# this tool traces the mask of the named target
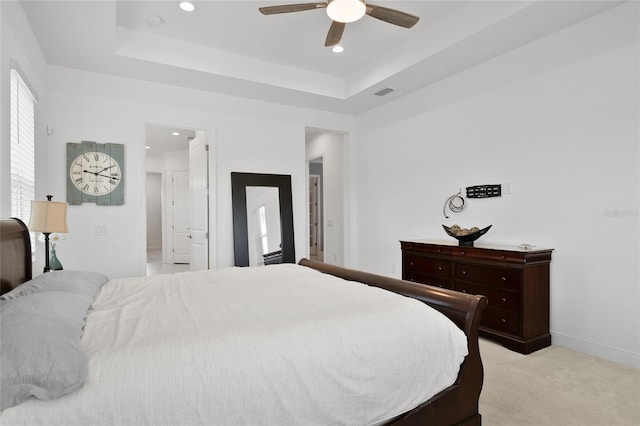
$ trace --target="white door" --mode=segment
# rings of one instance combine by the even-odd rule
[[[208,188],[208,148],[206,132],[201,131],[197,131],[194,139],[189,142],[189,172],[190,224],[191,230],[190,237],[191,265],[190,270],[201,270],[209,268],[209,232],[208,219],[209,215]]]
[[[174,171],[172,177],[172,187],[173,192],[172,209],[173,225],[172,223],[173,243],[173,263],[190,263],[190,226],[189,203],[189,171]]]

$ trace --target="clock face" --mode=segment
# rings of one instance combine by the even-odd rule
[[[86,194],[90,195],[99,196],[109,194],[121,184],[122,174],[119,164],[110,156],[101,152],[85,152],[77,157],[71,164],[69,170],[70,178],[76,188]]]

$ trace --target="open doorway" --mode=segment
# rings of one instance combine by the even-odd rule
[[[307,164],[308,190],[308,256],[331,264],[344,265],[344,184],[344,143],[342,134],[314,128],[308,128],[305,137],[305,145]]]
[[[147,253],[147,275],[180,272],[190,269],[189,232],[189,142],[195,138],[196,130],[147,124],[145,140],[146,144],[146,179]]]

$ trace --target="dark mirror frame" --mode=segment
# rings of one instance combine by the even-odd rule
[[[290,175],[265,174],[233,172],[231,174],[234,246],[235,266],[249,266],[246,188],[256,186],[275,187],[279,189],[279,202],[281,221],[282,263],[295,263],[295,256],[291,177]]]

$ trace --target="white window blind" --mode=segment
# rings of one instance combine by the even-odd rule
[[[28,225],[31,212],[31,202],[35,197],[35,152],[34,148],[35,132],[35,98],[25,82],[16,69],[11,69],[10,111],[11,119],[11,148],[10,152],[11,174],[11,215],[21,219]],[[34,247],[32,235],[32,252]]]

